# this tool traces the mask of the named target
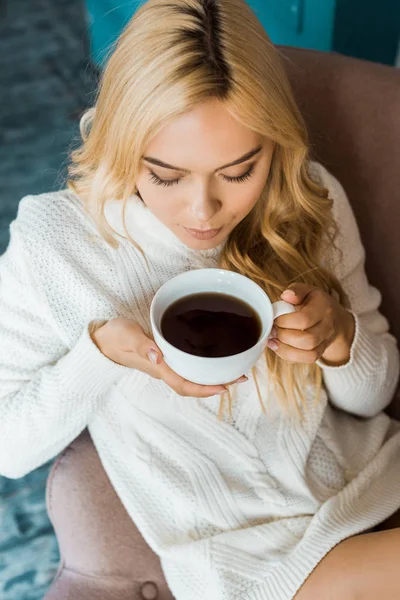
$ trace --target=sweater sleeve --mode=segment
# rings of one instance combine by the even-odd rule
[[[339,228],[339,233],[327,264],[338,278],[350,301],[350,310],[355,320],[355,334],[351,348],[349,361],[344,365],[336,367],[327,365],[321,358],[317,363],[322,369],[324,382],[331,403],[338,408],[362,417],[372,417],[386,408],[390,403],[395,391],[399,375],[399,353],[396,340],[389,330],[388,322],[378,309],[381,303],[381,293],[369,283],[365,271],[365,250],[362,244],[359,231],[354,214],[342,185],[320,164],[322,183],[327,187],[334,202],[333,213]]]
[[[91,338],[90,333],[101,321],[92,320],[83,327],[81,335],[72,348],[68,348],[57,333],[47,304],[36,283],[29,255],[25,249],[22,237],[13,221],[10,227],[10,242],[6,251],[0,258],[0,474],[10,478],[19,478],[53,458],[81,433],[103,401],[107,390],[123,375],[133,370],[113,362],[101,353]]]

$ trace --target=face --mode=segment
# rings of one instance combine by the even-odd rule
[[[226,238],[238,223],[244,219],[257,202],[268,177],[273,153],[273,142],[249,129],[231,116],[220,101],[213,99],[200,105],[193,110],[172,120],[154,137],[146,149],[141,161],[137,187],[141,197],[151,212],[162,222],[188,247],[201,250],[216,247]]]

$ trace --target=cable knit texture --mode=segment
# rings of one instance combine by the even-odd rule
[[[384,520],[400,507],[400,424],[382,412],[393,396],[399,372],[399,353],[385,317],[379,312],[380,292],[368,283],[364,269],[364,251],[351,207],[340,183],[319,163],[310,163],[310,172],[330,190],[340,234],[337,244],[343,254],[328,246],[324,261],[337,275],[349,297],[357,326],[349,363],[335,368],[320,362],[325,386],[319,406],[313,406],[313,389],[306,390],[309,409],[301,423],[288,420],[280,412],[272,396],[267,417],[262,413],[252,372],[247,382],[232,388],[232,422],[227,414],[218,422],[219,396],[203,399],[178,397],[164,382],[115,363],[100,353],[89,333],[100,322],[119,316],[133,319],[150,332],[149,311],[152,298],[161,285],[175,275],[194,268],[216,267],[221,247],[199,252],[188,248],[148,210],[136,195],[129,199],[125,221],[132,236],[144,250],[149,264],[132,244],[123,238],[121,203],[112,199],[106,203],[106,218],[119,235],[121,246],[114,250],[100,237],[91,219],[84,212],[81,200],[68,190],[22,198],[10,231],[10,245],[0,261],[0,474],[17,479],[52,458],[88,427],[105,469],[122,502],[149,545],[159,556],[169,587],[177,600],[290,600],[319,561],[335,544]],[[255,366],[261,393],[267,397],[268,376],[263,356]]]

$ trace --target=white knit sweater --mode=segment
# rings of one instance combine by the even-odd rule
[[[190,250],[134,196],[128,204],[126,224],[149,258],[150,269],[132,244],[121,239],[120,249],[112,249],[97,233],[79,198],[68,190],[22,198],[10,230],[10,246],[0,258],[0,473],[11,478],[20,477],[59,454],[87,425],[108,476],[129,513],[151,548],[158,554],[171,591],[177,600],[290,600],[319,561],[338,542],[377,524],[400,507],[400,424],[381,411],[390,403],[399,374],[399,355],[394,337],[388,333],[388,322],[378,310],[382,296],[368,283],[364,269],[364,251],[350,205],[339,182],[316,162],[309,167],[330,191],[339,228],[342,260],[331,248],[324,261],[335,272],[349,296],[357,327],[348,364],[333,368],[320,363],[326,389],[318,406],[312,406],[313,390],[307,390],[310,408],[303,423],[291,422],[281,415],[273,398],[268,418],[262,413],[253,377],[234,388],[231,423],[227,414],[221,422],[216,419],[220,396],[204,399],[178,397],[164,382],[115,363],[102,355],[91,339],[87,328],[94,321],[121,316],[134,319],[150,332],[149,305],[158,287],[176,274],[193,268],[215,267],[221,247],[203,251]],[[120,203],[111,199],[105,206],[110,224],[123,235]],[[263,398],[267,396],[268,376],[263,357],[256,368]]]

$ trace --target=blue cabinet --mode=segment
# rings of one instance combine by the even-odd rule
[[[342,0],[336,0],[336,6],[333,49],[347,55],[391,65],[395,64],[400,38],[400,0]]]

